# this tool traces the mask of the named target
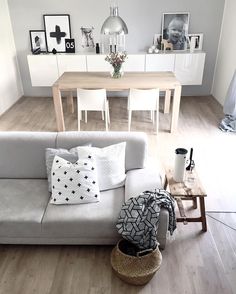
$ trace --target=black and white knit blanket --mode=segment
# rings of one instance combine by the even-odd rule
[[[157,234],[159,222],[160,208],[166,208],[169,213],[169,222],[168,229],[171,235],[176,228],[176,221],[174,207],[174,200],[170,194],[166,191],[161,189],[157,189],[154,191],[146,191],[142,193],[137,197],[133,197],[126,201],[122,206],[118,220],[116,226],[120,235],[125,239],[136,245],[141,250],[150,249],[150,248],[154,249],[158,246],[157,238]]]

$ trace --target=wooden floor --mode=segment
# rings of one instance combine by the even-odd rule
[[[207,219],[208,225],[208,232],[203,234],[200,230],[200,224],[192,223],[187,225],[179,224],[174,237],[169,240],[166,248],[163,252],[163,262],[159,271],[148,285],[141,287],[137,287],[128,285],[119,280],[113,273],[110,266],[110,254],[112,247],[108,246],[0,246],[0,294],[29,294],[33,293],[62,294],[76,294],[125,293],[206,294],[236,294],[236,230],[236,213],[218,213],[217,211],[229,212],[236,211],[235,167],[236,163],[236,138],[235,134],[222,133],[218,128],[218,124],[223,115],[221,106],[211,97],[182,97],[178,131],[173,134],[169,134],[170,115],[160,112],[160,129],[158,135],[155,134],[148,112],[138,112],[133,115],[132,130],[144,131],[148,134],[149,142],[149,152],[156,162],[160,162],[163,166],[168,165],[173,165],[175,147],[194,148],[194,158],[198,172],[207,191],[206,210],[215,212],[208,213]],[[35,131],[56,131],[54,110],[51,98],[40,98],[24,97],[0,118],[0,131],[26,130]],[[111,130],[118,131],[127,131],[127,122],[126,99],[111,98],[110,102]],[[82,130],[104,130],[105,126],[101,118],[101,113],[88,113],[88,124],[82,123]],[[64,102],[65,120],[67,130],[76,130],[77,121],[76,114],[68,113]],[[191,207],[186,207],[187,211],[192,214]]]

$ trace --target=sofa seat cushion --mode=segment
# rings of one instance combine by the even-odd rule
[[[41,222],[49,200],[49,195],[48,191],[47,180],[37,179],[0,179],[0,237],[25,237],[32,236],[36,237],[41,235]]]
[[[100,198],[100,202],[76,205],[58,205],[48,204],[42,223],[42,236],[51,238],[53,237],[57,238],[64,237],[72,237],[89,238],[117,238],[118,236],[116,224],[121,207],[124,200],[124,186],[116,189],[101,192]]]

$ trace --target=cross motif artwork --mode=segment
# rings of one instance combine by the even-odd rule
[[[66,38],[71,38],[70,20],[70,16],[68,14],[58,15],[60,14],[56,14],[54,15],[44,15],[44,22],[46,35],[47,45],[48,52],[52,52],[53,48],[54,49],[59,53],[66,52],[65,41]]]
[[[55,28],[55,32],[50,32],[50,37],[52,38],[56,38],[57,44],[60,44],[62,39],[62,38],[66,36],[66,33],[65,32],[61,32],[60,26],[56,25]]]

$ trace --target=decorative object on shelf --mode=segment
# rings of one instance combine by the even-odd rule
[[[126,24],[123,20],[119,15],[118,6],[118,4],[113,0],[110,6],[110,15],[104,22],[102,26],[101,31],[102,43],[104,44],[105,50],[106,51],[110,53],[113,52],[125,51],[125,35],[128,34],[128,29]]]
[[[112,65],[113,69],[111,73],[111,76],[114,78],[119,78],[123,75],[122,66],[122,65],[127,57],[127,54],[124,52],[117,52],[115,53],[113,52],[106,56],[105,61],[109,62]]]
[[[54,48],[53,47],[52,52],[53,54],[57,54],[57,50]]]
[[[198,37],[192,36],[190,40],[190,53],[193,53],[195,49],[197,38]]]
[[[196,50],[202,50],[203,42],[203,33],[196,33],[194,34],[188,34],[188,42],[187,49],[190,49],[191,41],[193,37],[195,41],[195,44],[193,43],[195,45],[193,49]]]
[[[192,159],[193,157],[193,148],[191,148],[190,151],[190,156],[188,161],[186,162],[188,163],[186,169],[187,170],[192,170],[195,166],[194,160]]]
[[[154,45],[152,45],[152,46],[148,48],[148,53],[150,54],[155,53],[156,46]]]
[[[161,50],[162,35],[160,34],[155,34],[153,40],[153,44],[157,49]]]
[[[120,240],[116,246],[112,251],[111,256],[111,264],[114,271],[120,279],[130,284],[137,285],[143,285],[149,282],[161,265],[162,259],[161,251],[160,253],[158,246],[154,250],[143,252],[143,255],[139,253],[138,256],[130,254],[130,251],[136,251],[135,246],[131,243],[125,240]]]
[[[173,50],[186,50],[187,44],[188,31],[189,21],[189,13],[185,12],[186,13],[163,13],[162,26],[162,39],[167,40],[168,42],[173,44]]]
[[[43,30],[30,30],[29,33],[30,33],[31,49],[32,53],[35,54],[40,54],[42,52],[47,52],[46,38],[45,31]]]
[[[175,165],[173,177],[176,182],[183,182],[184,180],[186,164],[186,155],[188,151],[186,149],[182,148],[177,148],[175,151]]]
[[[82,47],[85,48],[93,48],[95,47],[94,43],[94,39],[93,34],[94,27],[81,27],[82,39]]]
[[[66,53],[75,53],[75,39],[65,39],[65,45]]]
[[[48,52],[52,52],[53,47],[54,48],[56,49],[58,53],[61,53],[66,52],[65,43],[65,39],[69,39],[71,38],[70,17],[68,14],[50,14],[46,15],[43,15],[46,34],[47,46]]]
[[[163,39],[161,43],[162,47],[162,49],[165,53],[166,50],[173,50],[173,44],[169,42],[168,41],[168,40]]]
[[[100,54],[100,48],[99,43],[96,43],[96,48],[95,46],[96,54]]]

